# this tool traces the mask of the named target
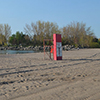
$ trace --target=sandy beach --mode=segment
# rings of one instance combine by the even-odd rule
[[[81,50],[65,51],[62,52],[63,56],[63,60],[56,61],[52,60],[50,60],[47,55],[45,60],[44,58],[44,53],[37,53],[17,54],[1,54],[0,57],[0,100],[100,100],[100,49],[79,49]]]

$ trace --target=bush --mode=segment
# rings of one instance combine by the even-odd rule
[[[1,44],[0,44],[1,47],[3,45]]]
[[[7,43],[4,43],[4,46],[7,46]]]
[[[91,48],[100,48],[100,44],[96,42],[92,42],[90,45]]]

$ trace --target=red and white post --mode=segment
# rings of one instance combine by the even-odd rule
[[[54,51],[54,55],[53,53],[54,57],[54,60],[62,60],[62,45],[61,38],[61,34],[53,34],[53,39]]]

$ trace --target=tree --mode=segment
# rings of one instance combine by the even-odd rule
[[[6,45],[6,39],[4,35],[0,34],[0,45]]]
[[[30,39],[28,35],[24,35],[24,40],[23,41],[24,43],[23,44],[27,46],[28,45],[32,45],[32,41]]]
[[[35,23],[32,22],[31,25],[26,24],[26,27],[25,25],[24,30],[25,34],[28,34],[29,35],[31,39],[33,39],[35,45],[42,45],[43,44],[43,40],[44,38],[51,39],[52,39],[54,33],[56,33],[60,34],[60,31],[57,24],[55,23],[50,22],[52,23],[49,22],[44,22],[38,21]]]
[[[13,45],[18,45],[23,43],[24,41],[24,36],[22,32],[20,33],[18,30],[15,35],[14,33],[10,38],[9,36],[9,43]]]
[[[5,43],[7,44],[9,37],[11,34],[11,27],[7,24],[2,25],[4,24],[0,24],[0,35],[5,37]],[[3,37],[0,37],[1,41]]]
[[[77,22],[78,23],[73,22],[69,25],[67,25],[67,26],[62,28],[62,37],[64,42],[62,43],[67,44],[75,45],[77,48],[78,46],[85,47],[89,47],[91,43],[94,36],[93,32],[91,31],[91,27],[86,28],[86,24]]]
[[[4,35],[6,39],[6,44],[8,41],[9,37],[11,34],[11,28],[8,24],[4,24]]]
[[[13,45],[16,45],[16,37],[14,33],[11,37],[10,36],[8,42]]]
[[[17,31],[15,36],[16,40],[16,44],[18,45],[22,43],[23,43],[23,33],[21,31],[21,33],[18,31]]]
[[[100,44],[97,42],[92,42],[90,45],[91,48],[100,48]]]
[[[0,24],[0,34],[3,34],[3,26],[4,25]]]
[[[100,39],[99,37],[98,42],[100,45]]]
[[[21,45],[26,46],[24,45],[28,46],[26,45],[31,45],[32,41],[31,43],[29,36],[24,34],[22,33],[24,32],[21,32],[17,31],[15,35],[14,33],[10,38],[9,36],[9,43],[13,45]]]

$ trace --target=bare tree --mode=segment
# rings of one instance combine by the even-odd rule
[[[11,32],[11,27],[7,24],[2,25],[4,24],[0,24],[0,40],[3,42],[7,43],[9,36],[10,38]]]
[[[4,24],[4,32],[3,33],[6,39],[6,43],[7,43],[9,38],[11,34],[11,28],[8,24]]]
[[[77,22],[78,23],[73,22],[69,25],[67,25],[67,26],[62,28],[63,42],[64,40],[66,45],[66,43],[70,44],[74,44],[76,47],[80,45],[82,47],[89,47],[91,40],[92,42],[92,38],[94,35],[92,31],[91,32],[91,27],[86,28],[86,24]]]
[[[58,30],[58,25],[54,23],[50,22],[52,23],[48,22],[44,22],[38,21],[35,23],[32,22],[31,25],[26,24],[26,26],[24,28],[24,32],[30,36],[30,37],[34,39],[32,40],[36,42],[36,40],[39,44],[39,42],[42,43],[44,38],[52,39],[53,34],[56,33],[60,33],[59,28]]]
[[[29,36],[31,40],[33,36],[32,30],[30,25],[26,24],[24,28],[24,30],[25,34]]]
[[[2,40],[3,29],[3,25],[1,23],[0,25],[0,40]]]

